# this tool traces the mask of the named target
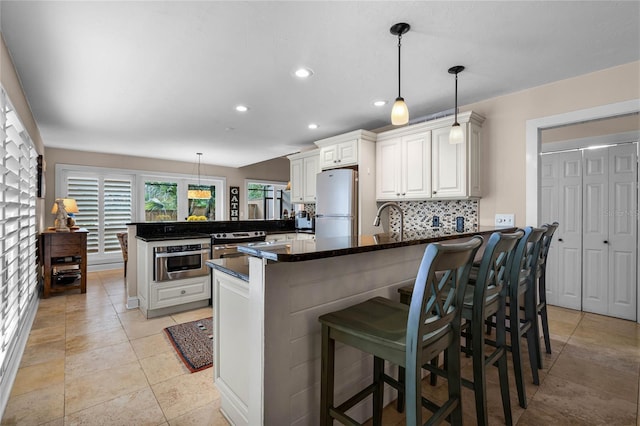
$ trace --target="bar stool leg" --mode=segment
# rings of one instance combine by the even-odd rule
[[[518,394],[519,405],[523,408],[527,408],[526,391],[524,383],[524,372],[522,366],[522,359],[519,326],[519,310],[517,304],[512,302],[510,309],[510,313],[509,317],[510,327],[511,349],[517,390]]]
[[[334,384],[335,352],[335,341],[329,337],[329,327],[322,324],[322,336],[321,388],[320,424],[324,426],[331,426],[333,421],[329,413],[329,409],[333,405],[334,397]]]
[[[496,315],[496,346],[504,348],[505,354],[498,359],[498,368],[501,391],[501,395],[505,420],[505,425],[510,426],[513,424],[509,394],[508,373],[508,369],[506,349],[506,314],[504,308],[501,308]]]
[[[382,426],[383,395],[384,383],[383,379],[384,363],[384,359],[374,356],[374,371],[373,378],[375,386],[373,394],[373,426]]]

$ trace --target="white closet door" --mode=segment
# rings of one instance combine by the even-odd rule
[[[625,319],[636,320],[637,262],[636,251],[637,237],[637,148],[635,143],[594,150],[586,150],[584,156],[584,222],[583,310]]]
[[[542,155],[542,223],[558,221],[559,227],[552,241],[547,262],[547,300],[549,304],[580,310],[582,306],[582,283],[581,279],[582,247],[582,159],[579,151]]]
[[[558,184],[559,178],[558,154],[546,154],[541,157],[541,185],[540,189],[541,203],[541,224],[559,221],[559,198],[558,194],[559,186]],[[558,238],[559,232],[557,230],[552,242],[548,254],[546,269],[546,299],[548,304],[554,305],[558,305],[559,301],[558,293],[559,285],[558,277],[559,273]]]
[[[609,148],[609,211],[605,212],[609,220],[609,236],[608,240],[609,251],[608,314],[620,318],[636,320],[637,263],[636,251],[637,237],[637,149],[636,144],[627,144]]]
[[[609,267],[608,244],[608,216],[604,211],[609,209],[608,201],[609,197],[609,187],[608,183],[609,167],[608,148],[584,151],[584,177],[583,182],[584,192],[584,209],[583,213],[584,223],[583,248],[583,311],[604,314],[608,314],[608,271]]]

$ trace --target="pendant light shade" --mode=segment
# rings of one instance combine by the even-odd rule
[[[401,43],[402,35],[408,32],[410,28],[410,25],[406,23],[398,23],[393,25],[390,29],[391,34],[398,36],[398,95],[392,108],[391,119],[393,125],[403,125],[408,123],[409,119],[409,113],[408,108],[401,94]]]
[[[462,128],[457,121],[457,114],[458,110],[457,101],[457,89],[458,73],[463,71],[466,67],[459,65],[452,67],[447,71],[451,74],[455,74],[455,105],[454,112],[455,116],[454,123],[450,131],[449,140],[449,144],[460,144],[464,142],[464,133]]]
[[[393,125],[400,125],[407,124],[409,120],[409,113],[408,108],[402,97],[398,97],[393,105],[391,115],[391,120]]]
[[[198,184],[197,189],[192,189],[188,190],[188,199],[211,199],[211,191],[207,189],[201,189],[200,180],[200,162],[202,153],[197,153],[198,159]]]

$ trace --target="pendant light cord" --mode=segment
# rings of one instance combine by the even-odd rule
[[[455,78],[455,104],[454,113],[455,115],[454,124],[458,124],[457,119],[457,115],[458,107],[457,103],[458,99],[457,95],[458,87],[458,74],[456,71]]]
[[[401,98],[401,42],[402,34],[399,34],[398,37],[398,98]]]

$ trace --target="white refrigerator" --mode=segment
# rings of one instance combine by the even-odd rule
[[[351,169],[334,169],[318,173],[316,181],[316,201],[315,232],[316,238],[351,237],[357,235],[357,189],[356,184],[357,172]]]

